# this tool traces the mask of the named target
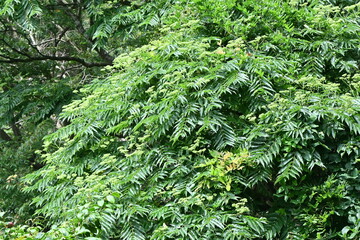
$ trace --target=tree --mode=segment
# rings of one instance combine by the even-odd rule
[[[115,1],[111,3],[107,1],[75,1],[59,0],[43,1],[27,0],[23,1],[13,0],[1,1],[0,10],[0,140],[1,147],[0,154],[0,209],[11,213],[18,218],[27,219],[26,213],[20,209],[28,197],[18,190],[23,186],[18,180],[26,174],[43,166],[39,157],[42,147],[42,138],[67,123],[58,119],[62,106],[77,98],[77,90],[83,85],[90,82],[100,74],[100,69],[105,66],[111,65],[115,54],[127,51],[146,38],[145,34],[138,34],[140,27],[136,27],[136,23],[141,22],[149,13],[152,5],[147,5],[145,10],[141,2],[133,3],[125,1]],[[148,27],[144,24],[142,28]]]
[[[116,57],[112,67],[108,67],[106,76],[102,76],[81,88],[78,98],[65,107],[60,116],[68,124],[45,138],[43,154],[45,167],[26,176],[27,191],[36,195],[33,201],[38,208],[36,213],[45,218],[47,226],[53,228],[40,236],[56,239],[328,239],[338,238],[355,239],[359,236],[359,160],[360,122],[359,25],[357,14],[360,5],[350,1],[249,1],[195,1],[180,1],[167,5],[160,1],[134,2],[134,12],[141,8],[150,17],[142,17],[140,26],[154,26],[149,29],[137,29],[147,37]],[[107,5],[104,20],[115,10],[116,1]]]

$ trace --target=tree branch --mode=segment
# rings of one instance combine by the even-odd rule
[[[93,45],[96,43],[95,42],[91,37],[87,35],[86,31],[82,23],[82,8],[80,5],[77,14],[74,13],[69,9],[65,12],[68,16],[72,18],[75,24],[76,28],[77,31],[86,39],[89,44]],[[107,62],[112,62],[114,59],[114,57],[112,56],[106,51],[102,48],[95,48],[95,50],[99,55],[101,58]],[[63,5],[65,5],[68,3],[63,2],[63,0],[58,0],[59,3]]]
[[[13,51],[21,55],[28,57],[31,57],[26,53],[22,52],[17,49],[13,47],[7,42],[3,39],[0,40],[9,48]]]
[[[12,123],[11,126],[11,128],[15,136],[21,138],[22,135],[21,134],[20,130],[16,124],[17,123]]]
[[[11,63],[9,64],[24,63],[47,60],[58,61],[71,61],[76,62],[86,67],[99,67],[112,65],[114,58],[102,48],[97,48],[95,49],[102,61],[103,62],[88,62],[86,58],[82,58],[64,55],[60,56],[55,53],[51,54],[49,53],[45,53],[39,49],[38,44],[32,37],[31,33],[27,34],[17,29],[13,28],[7,20],[1,19],[0,20],[3,29],[1,32],[4,37],[7,33],[11,32],[20,36],[25,40],[32,51],[23,51],[12,45],[11,42],[4,38],[0,39],[6,47],[4,50],[7,50],[0,55],[0,63]],[[93,45],[96,42],[87,34],[82,22],[82,6],[79,2],[69,3],[65,0],[58,0],[58,4],[67,11],[64,12],[74,21],[76,31],[87,41],[89,45]],[[54,43],[55,49],[65,35],[70,29],[70,27],[64,27],[59,32],[57,36],[55,36]],[[74,10],[78,10],[75,14]],[[76,47],[72,43],[71,46]]]
[[[0,129],[0,138],[6,141],[10,141],[13,139],[2,129]]]
[[[62,38],[70,28],[68,27],[67,27],[63,29],[61,33],[60,31],[60,33],[55,39],[55,47],[57,47]]]
[[[112,62],[88,62],[83,59],[75,57],[67,56],[51,56],[45,55],[33,57],[23,58],[14,58],[3,55],[0,54],[0,57],[4,58],[5,60],[0,59],[0,63],[25,63],[37,61],[51,60],[54,61],[72,61],[77,62],[86,67],[98,67],[112,65]]]

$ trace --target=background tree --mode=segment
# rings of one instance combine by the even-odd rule
[[[42,138],[67,123],[59,120],[58,115],[61,111],[62,106],[77,98],[76,90],[99,75],[102,67],[111,65],[115,55],[127,51],[135,46],[140,42],[146,41],[146,34],[151,32],[142,33],[139,29],[150,28],[150,25],[145,23],[141,26],[135,25],[147,18],[152,19],[149,13],[156,14],[153,10],[154,5],[150,4],[145,7],[142,2],[112,1],[42,1],[28,0],[22,1],[9,0],[1,2],[0,19],[0,142],[1,146],[0,155],[0,209],[9,212],[18,217],[25,214],[20,208],[29,196],[19,191],[22,185],[18,181],[23,175],[39,168],[43,165],[38,157],[37,150],[41,150]]]

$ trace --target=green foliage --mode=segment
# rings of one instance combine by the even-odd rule
[[[327,239],[343,236],[355,239],[358,235],[359,200],[356,196],[359,186],[358,144],[360,135],[358,77],[359,53],[357,49],[359,24],[355,20],[357,5],[345,5],[318,1],[309,4],[298,1],[265,1],[250,1],[206,1],[180,2],[172,7],[172,14],[165,15],[160,19],[161,25],[159,38],[116,58],[108,78],[100,78],[81,90],[82,98],[66,106],[61,116],[71,124],[46,137],[45,167],[27,176],[28,191],[40,191],[34,202],[39,208],[37,213],[49,219],[49,223],[64,227],[68,233],[86,237],[125,239],[252,239]]]
[[[36,214],[44,219],[44,228],[20,226],[2,231],[10,236],[20,238],[34,230],[39,239],[118,239],[130,240],[203,239],[359,239],[360,210],[359,192],[360,99],[359,4],[351,1],[284,1],[253,0],[195,1],[133,1],[118,5],[122,1],[86,1],[85,12],[93,24],[86,29],[93,40],[92,45],[95,49],[114,47],[118,55],[112,66],[105,69],[106,73],[74,93],[79,97],[63,108],[60,120],[70,123],[45,137],[42,153],[44,167],[27,175],[21,184],[25,185],[25,193],[34,195],[33,202],[37,209]],[[2,93],[15,99],[10,107],[0,107],[4,113],[10,109],[44,132],[48,130],[45,119],[64,103],[64,96],[70,92],[68,85],[55,81],[54,86],[47,84],[43,87],[26,88],[17,96],[7,89]],[[7,1],[3,11],[11,14],[12,1]],[[4,124],[12,124],[3,114]],[[33,103],[25,104],[25,99],[34,99]],[[26,16],[36,21],[36,14]]]
[[[19,79],[17,83],[4,80],[3,90],[0,94],[0,126],[5,128],[11,139],[7,141],[0,139],[1,148],[0,151],[0,181],[1,185],[0,190],[0,209],[6,211],[18,220],[31,212],[28,205],[22,205],[29,200],[29,196],[19,190],[25,185],[19,181],[21,177],[32,171],[33,168],[39,168],[40,164],[35,153],[42,148],[42,138],[46,135],[54,131],[54,122],[49,119],[51,115],[54,116],[60,112],[62,104],[68,103],[64,98],[70,96],[71,90],[68,86],[61,83],[57,83],[44,85],[35,83],[31,84],[25,83],[23,79]]]

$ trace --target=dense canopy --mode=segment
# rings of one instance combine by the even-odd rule
[[[276,239],[358,239],[360,235],[360,70],[360,2],[353,0],[257,0],[144,0],[132,1],[112,0],[3,0],[0,6],[0,221],[0,234],[3,239],[97,239],[152,240],[181,239],[185,240]]]

